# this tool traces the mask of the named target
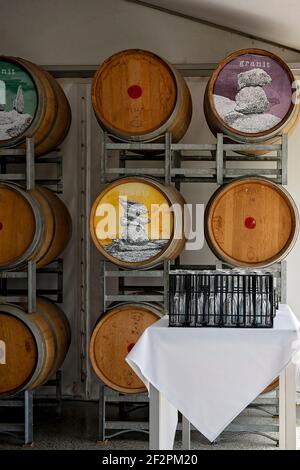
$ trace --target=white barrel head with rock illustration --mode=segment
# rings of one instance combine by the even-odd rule
[[[282,132],[288,132],[295,122],[298,114],[298,107],[296,103],[295,85],[293,75],[286,63],[272,53],[258,49],[247,49],[232,53],[222,61],[214,72],[207,86],[204,102],[204,109],[208,125],[214,134],[222,132],[234,140],[242,142],[262,141],[270,139]]]
[[[90,220],[91,235],[98,250],[109,260],[122,267],[142,267],[147,268],[161,263],[165,260],[172,259],[178,255],[183,248],[185,243],[183,232],[183,210],[184,200],[178,191],[171,186],[162,184],[154,179],[140,177],[120,178],[109,185],[101,193],[93,204]],[[174,233],[181,235],[175,238]]]

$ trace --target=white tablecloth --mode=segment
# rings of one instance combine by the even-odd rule
[[[174,415],[178,410],[204,435],[212,442],[245,407],[253,401],[284,369],[290,361],[300,339],[300,323],[287,305],[280,305],[274,323],[274,329],[237,329],[215,328],[169,328],[167,315],[146,330],[129,354],[126,360],[149,389],[149,382],[160,391],[175,409],[170,421],[170,448],[172,448],[177,422]]]

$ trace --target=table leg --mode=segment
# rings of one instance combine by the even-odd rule
[[[281,450],[296,450],[296,369],[294,364],[291,361],[284,371],[280,374],[279,389],[279,444]]]
[[[190,423],[188,419],[184,416],[182,414],[182,449],[185,450],[190,450]]]
[[[178,412],[158,390],[150,383],[150,399],[149,434],[149,450],[172,450],[178,421]]]

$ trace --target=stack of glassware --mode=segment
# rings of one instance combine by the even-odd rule
[[[208,271],[182,271],[178,270],[170,274],[169,307],[169,326],[204,327],[236,327],[259,328],[273,328],[273,321],[276,311],[275,279],[271,273],[263,273],[255,271],[234,270],[228,271],[224,270]]]

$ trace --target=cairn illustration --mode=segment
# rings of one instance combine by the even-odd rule
[[[114,239],[110,245],[106,246],[106,250],[113,256],[121,260],[132,262],[139,262],[151,258],[159,253],[168,240],[162,239],[153,240],[149,239],[146,228],[146,224],[150,222],[148,215],[148,211],[145,204],[129,200],[120,196],[119,200],[120,204],[124,211],[124,215],[120,218],[120,224],[122,228],[121,237],[118,239]]]
[[[4,140],[12,138],[17,136],[24,132],[29,125],[32,120],[32,116],[28,113],[24,113],[24,95],[23,90],[21,85],[19,85],[17,91],[15,99],[13,101],[12,109],[7,111],[6,94],[6,85],[4,81],[0,80],[0,140]]]
[[[24,97],[23,90],[21,85],[19,85],[16,96],[15,100],[13,102],[13,109],[17,111],[18,113],[23,114],[24,112]]]
[[[218,113],[228,125],[239,131],[251,133],[262,132],[275,126],[280,122],[280,118],[270,113],[269,112],[272,106],[280,102],[278,95],[273,92],[272,100],[269,100],[265,91],[264,87],[271,84],[272,79],[266,71],[260,68],[256,68],[238,74],[237,78],[239,90],[233,101],[226,97],[218,95],[214,95],[214,102]]]

